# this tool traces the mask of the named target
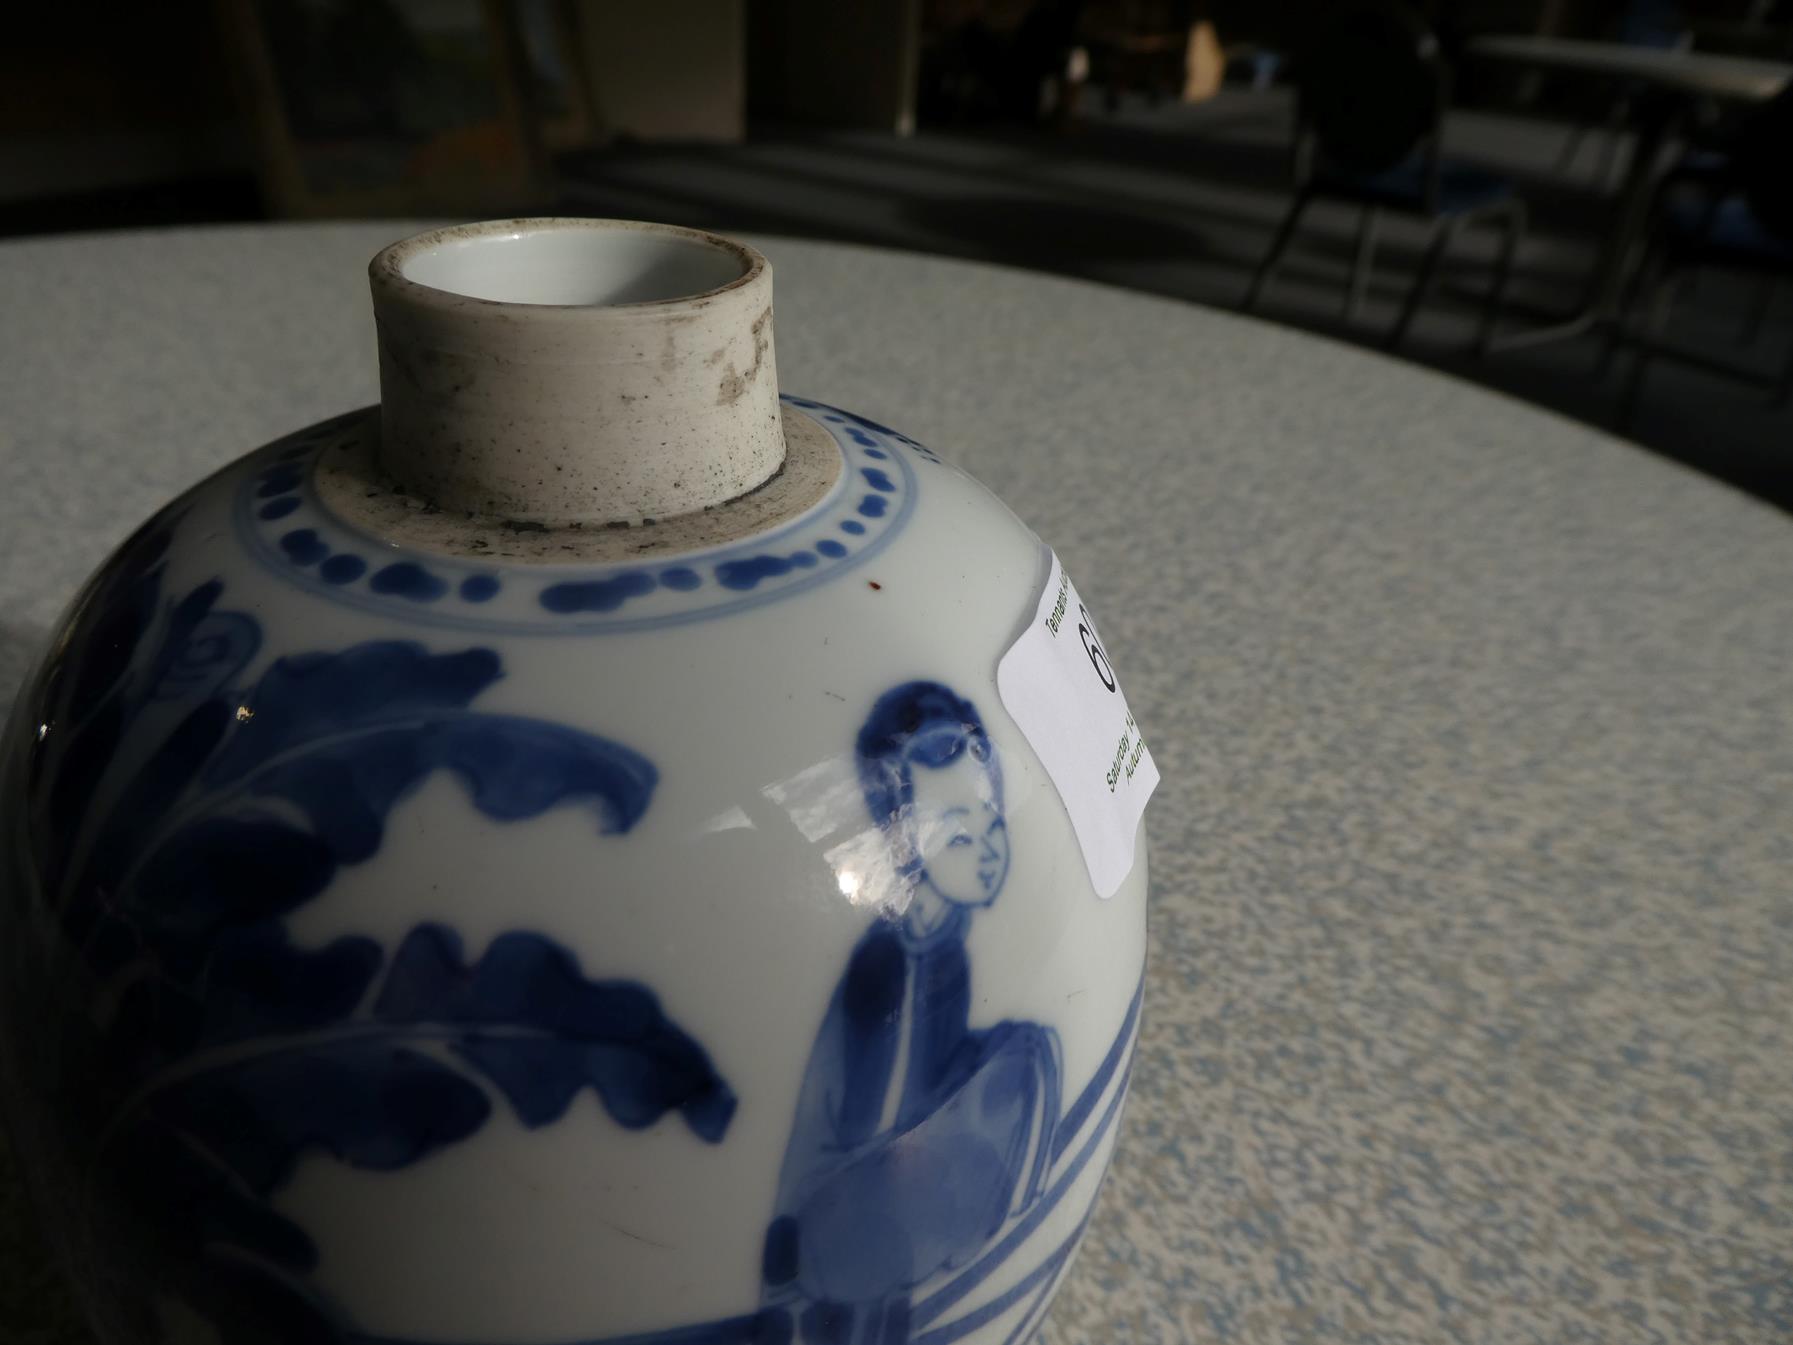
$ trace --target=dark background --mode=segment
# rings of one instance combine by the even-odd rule
[[[1062,0],[666,0],[649,4],[578,0],[222,0],[217,4],[29,6],[8,15],[0,51],[0,236],[308,218],[553,213],[620,216],[919,249],[1053,271],[1226,307],[1238,307],[1290,197],[1296,57],[1337,6],[1332,0],[1066,3]],[[1511,180],[1532,214],[1503,323],[1539,321],[1585,284],[1608,237],[1637,114],[1624,87],[1538,77],[1465,51],[1479,33],[1541,34],[1627,42],[1668,40],[1695,51],[1793,61],[1788,5],[1759,0],[1437,0],[1418,7],[1451,71],[1451,105],[1442,136],[1452,156]],[[1476,238],[1452,258],[1400,355],[1630,435],[1645,446],[1785,507],[1793,507],[1793,415],[1768,386],[1658,360],[1628,414],[1624,410],[1624,353],[1603,363],[1600,336],[1478,358],[1469,349],[1493,244]],[[1421,221],[1385,222],[1361,313],[1342,311],[1360,217],[1326,205],[1312,213],[1259,315],[1357,343],[1382,345],[1427,240]],[[1758,376],[1793,368],[1793,301],[1774,276],[1707,266],[1682,288],[1668,330]]]

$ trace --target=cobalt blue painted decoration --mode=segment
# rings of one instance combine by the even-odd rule
[[[540,597],[541,606],[550,612],[563,613],[615,611],[631,598],[642,596],[654,590],[657,580],[651,575],[637,570],[598,580],[561,582],[545,588]]]
[[[458,934],[443,925],[421,925],[400,946],[373,1012],[374,1020],[472,1025],[478,1030],[454,1040],[454,1050],[494,1082],[527,1125],[540,1126],[559,1119],[580,1090],[592,1088],[619,1125],[641,1130],[676,1110],[698,1137],[715,1144],[723,1140],[737,1103],[699,1047],[665,1018],[654,995],[638,983],[617,981],[596,983],[585,980],[571,954],[538,934],[512,931],[494,940],[477,964],[467,964]],[[651,1071],[621,1066],[610,1056],[619,1052],[652,1061]]]
[[[333,555],[321,564],[319,572],[322,578],[333,584],[344,584],[351,583],[360,578],[367,570],[367,563],[358,556],[346,553]]]
[[[395,805],[438,772],[458,779],[472,806],[497,823],[522,823],[569,804],[590,808],[599,833],[627,833],[649,808],[658,773],[645,757],[612,741],[543,720],[479,712],[471,704],[504,673],[497,652],[482,647],[437,654],[409,641],[381,641],[278,658],[247,683],[241,677],[262,646],[258,622],[218,606],[224,586],[214,579],[171,601],[162,596],[169,519],[136,535],[82,599],[86,615],[31,691],[40,733],[29,762],[40,812],[29,831],[48,909],[93,984],[85,1003],[113,1006],[50,1031],[68,1118],[100,1118],[101,1134],[63,1126],[61,1163],[72,1173],[97,1174],[103,1208],[126,1210],[129,1230],[111,1260],[133,1265],[147,1293],[174,1293],[212,1320],[224,1339],[338,1343],[354,1332],[307,1283],[318,1253],[303,1229],[276,1212],[270,1200],[308,1151],[373,1171],[403,1168],[476,1133],[500,1104],[531,1128],[553,1122],[587,1089],[622,1127],[643,1129],[674,1113],[701,1142],[723,1141],[737,1102],[703,1047],[668,1017],[652,991],[634,981],[588,979],[572,953],[542,933],[516,929],[473,951],[445,924],[417,925],[393,951],[352,932],[312,950],[291,943],[285,919],[324,894],[342,870],[376,855]],[[155,1339],[144,1298],[140,1338]]]
[[[448,592],[448,583],[414,562],[398,562],[376,571],[368,585],[374,593],[392,595],[418,602],[434,602]]]
[[[907,892],[900,910],[887,911],[854,948],[812,1049],[787,1148],[762,1262],[766,1303],[791,1305],[803,1340],[839,1339],[893,1345],[910,1340],[911,1296],[919,1285],[975,1262],[1009,1219],[1037,1205],[1048,1176],[1060,1098],[1057,1035],[1041,1024],[1008,1021],[979,1031],[968,1027],[973,983],[965,939],[975,912],[998,898],[1010,864],[999,761],[975,708],[942,684],[912,681],[880,697],[857,738],[857,761],[868,812],[885,834]],[[932,853],[921,861],[923,836]]]
[[[825,408],[820,404],[792,398],[799,405],[821,410],[832,410],[841,418],[839,423],[852,422],[861,429],[849,431],[856,443],[867,446],[876,442],[864,436],[863,431],[868,430],[885,437],[915,452],[929,461],[939,463],[939,458],[933,451],[910,437],[855,412]],[[868,457],[872,453],[868,446]]]
[[[810,1345],[830,1337],[856,1343],[869,1339],[881,1345],[952,1345],[1026,1300],[1027,1305],[1004,1344],[1019,1345],[1038,1324],[1054,1279],[1073,1253],[1093,1210],[1087,1211],[1069,1234],[1002,1292],[975,1309],[950,1318],[952,1311],[1008,1264],[1083,1175],[1117,1125],[1130,1074],[1129,1058],[1144,989],[1141,981],[1114,1041],[1090,1080],[1055,1128],[1052,1177],[1044,1192],[968,1265],[910,1302],[881,1307],[875,1317],[843,1303],[807,1304],[792,1295],[773,1295],[759,1311],[701,1323],[572,1343],[576,1345]],[[775,1219],[767,1234],[761,1274],[768,1283],[787,1281],[796,1274],[798,1247],[796,1221]],[[346,1337],[346,1345],[415,1345],[399,1338],[354,1333]]]
[[[282,466],[266,474],[262,479],[257,495],[262,498],[271,498],[285,494],[297,489],[303,478],[302,470],[292,466]]]
[[[310,460],[367,432],[362,412],[330,422],[266,449],[239,485],[235,524],[251,553],[285,579],[333,602],[384,613],[400,611],[409,623],[486,634],[622,633],[704,620],[748,610],[802,592],[870,559],[899,534],[915,508],[919,486],[914,463],[938,463],[937,457],[913,441],[865,420],[803,399],[782,399],[822,418],[844,458],[846,473],[834,495],[819,508],[764,535],[663,568],[638,569],[596,564],[569,577],[561,566],[547,574],[515,573],[502,580],[492,572],[493,560],[418,553],[382,563],[381,553],[322,506],[310,484]]]
[[[303,566],[314,564],[329,554],[328,548],[311,528],[289,530],[280,540],[281,547],[294,563]]]
[[[741,560],[724,562],[716,566],[716,576],[719,583],[726,588],[743,591],[751,589],[765,579],[779,577],[789,573],[794,567],[793,559],[775,555],[761,555]]]
[[[879,916],[851,953],[811,1052],[762,1249],[762,1303],[756,1312],[572,1345],[950,1345],[999,1320],[1013,1322],[1003,1345],[1018,1345],[1037,1325],[1051,1289],[1087,1225],[1088,1213],[1017,1272],[1008,1268],[1068,1196],[1111,1138],[1120,1113],[1142,994],[1137,989],[1118,1033],[1090,1080],[1060,1117],[1057,1036],[1044,1025],[1010,1021],[975,1031],[968,1024],[973,984],[964,940],[977,911],[999,898],[1010,866],[1000,764],[975,707],[941,684],[911,681],[878,699],[857,737],[855,759],[869,816],[890,841],[892,865],[906,878],[907,896]],[[945,840],[923,863],[909,860],[922,833]],[[356,1334],[348,1345],[414,1345],[395,1338]],[[999,1274],[1005,1287],[979,1302],[973,1296]]]

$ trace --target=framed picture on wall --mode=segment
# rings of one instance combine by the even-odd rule
[[[585,106],[571,76],[541,69],[544,31],[552,51],[555,17],[536,21],[530,54],[514,0],[220,0],[219,10],[236,77],[255,132],[260,170],[272,211],[287,216],[526,213],[552,199],[552,181],[535,107],[542,91],[559,96],[563,122]]]

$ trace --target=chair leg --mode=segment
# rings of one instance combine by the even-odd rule
[[[1631,123],[1630,105],[1627,101],[1614,109],[1602,134],[1602,151],[1599,164],[1597,182],[1599,191],[1603,196],[1615,190],[1614,172],[1619,162],[1628,128]]]
[[[1644,380],[1655,354],[1654,345],[1666,323],[1680,275],[1667,267],[1666,256],[1659,263],[1654,274],[1643,280],[1642,302],[1645,314],[1633,364],[1623,390],[1618,413],[1618,428],[1628,431],[1634,419]]]
[[[1622,132],[1618,128],[1606,127],[1602,133],[1602,150],[1599,161],[1597,180],[1599,191],[1603,195],[1611,189],[1614,170],[1620,153]]]
[[[1739,333],[1739,342],[1751,348],[1757,344],[1775,301],[1779,284],[1779,277],[1768,276],[1762,278],[1758,286],[1754,301]]]
[[[1558,175],[1567,175],[1572,167],[1582,142],[1588,131],[1588,124],[1578,122],[1568,133],[1554,169]]]
[[[1279,226],[1270,250],[1258,268],[1243,304],[1244,309],[1248,311],[1256,307],[1288,248],[1301,219],[1313,198],[1312,192],[1304,188],[1297,193]]]
[[[1476,347],[1477,354],[1484,357],[1491,352],[1499,316],[1510,282],[1516,256],[1528,223],[1527,211],[1523,201],[1515,199],[1506,206],[1500,217],[1503,227],[1503,239],[1490,291],[1484,305]]]
[[[1668,265],[1666,246],[1660,237],[1654,237],[1648,244],[1636,270],[1627,281],[1613,320],[1606,325],[1593,372],[1595,381],[1603,381],[1609,373],[1621,347],[1637,327],[1639,311],[1646,299],[1653,295],[1655,286]]]
[[[1453,240],[1461,222],[1460,218],[1455,218],[1435,225],[1432,238],[1422,259],[1419,270],[1407,294],[1401,314],[1386,340],[1386,348],[1392,351],[1398,348],[1404,340],[1420,307],[1431,291],[1441,259]]]
[[[1361,217],[1358,241],[1352,273],[1346,295],[1345,316],[1347,322],[1354,322],[1359,315],[1368,290],[1372,269],[1380,212],[1379,208],[1373,205],[1365,207]]]

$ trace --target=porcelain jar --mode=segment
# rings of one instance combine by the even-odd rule
[[[704,233],[611,222],[542,220],[448,229],[388,248],[372,266],[383,403],[298,431],[227,466],[145,523],[78,595],[14,710],[0,761],[4,854],[3,1105],[39,1209],[106,1345],[590,1345],[595,1342],[1015,1342],[1030,1336],[1071,1260],[1111,1154],[1138,1026],[1145,944],[1145,851],[1113,894],[1096,894],[1063,799],[998,694],[996,665],[1040,600],[1051,555],[988,491],[920,443],[844,409],[777,392],[770,267],[755,251]]]

